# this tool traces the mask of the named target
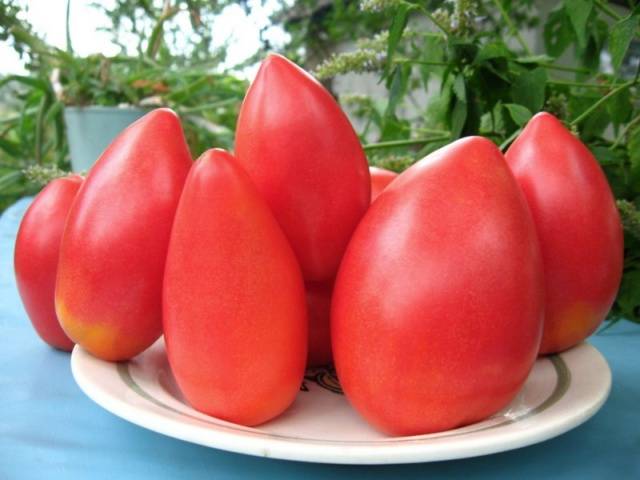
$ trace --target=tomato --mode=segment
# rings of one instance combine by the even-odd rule
[[[326,282],[306,282],[305,287],[309,321],[308,348],[308,353],[307,366],[322,366],[332,363],[331,341],[330,330],[330,320],[331,300],[333,285],[333,281]]]
[[[14,262],[17,287],[28,315],[38,335],[47,343],[55,348],[70,352],[75,344],[62,330],[55,312],[54,293],[60,243],[67,215],[78,190],[84,179],[76,174],[51,181],[36,197],[27,210],[21,222],[16,239]]]
[[[397,177],[397,173],[380,167],[370,166],[369,168],[371,179],[371,201],[373,202],[379,195],[389,183]]]
[[[90,171],[71,208],[61,243],[55,298],[56,310],[62,326],[70,338],[94,355],[104,360],[119,361],[131,358],[150,346],[161,335],[162,279],[172,222],[184,181],[192,163],[178,117],[171,110],[159,109],[146,115],[123,131],[105,151]]]
[[[333,296],[331,324],[332,346],[337,373],[348,400],[373,426],[393,435],[413,435],[445,430],[482,420],[507,405],[521,388],[537,356],[543,320],[544,290],[541,258],[535,230],[526,202],[497,147],[487,139],[468,136],[436,151],[398,176],[373,203],[355,231],[338,272]]]
[[[293,402],[303,379],[307,350],[307,322],[303,279],[294,253],[273,215],[249,178],[230,154],[221,150],[209,150],[195,163],[188,177],[176,215],[167,258],[164,286],[164,330],[169,362],[179,387],[193,407],[209,415],[243,425],[257,425],[277,416]]]
[[[536,225],[542,251],[546,284],[546,308],[544,330],[540,352],[544,354],[562,351],[580,342],[596,330],[606,316],[614,300],[620,283],[623,263],[623,236],[621,224],[613,195],[605,177],[596,160],[586,147],[551,114],[541,113],[533,117],[507,152],[506,159],[525,195]]]
[[[329,92],[306,72],[285,58],[277,55],[270,55],[263,63],[243,102],[239,116],[236,135],[236,153],[239,161],[252,179],[274,213],[296,254],[306,281],[323,281],[333,278],[349,238],[370,203],[370,181],[366,157],[351,124]]]

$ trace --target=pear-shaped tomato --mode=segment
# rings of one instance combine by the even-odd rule
[[[546,288],[546,305],[544,329],[540,352],[544,354],[562,351],[578,343],[594,332],[606,316],[614,300],[620,283],[623,263],[623,237],[621,223],[612,192],[600,167],[588,149],[551,114],[541,113],[533,117],[507,152],[506,159],[528,202],[537,230],[543,257]]]
[[[330,330],[330,316],[333,281],[325,282],[306,282],[305,285],[309,322],[308,358],[307,363],[308,366],[322,366],[332,363],[331,341]]]
[[[386,187],[389,183],[397,177],[397,173],[380,167],[370,166],[369,168],[371,179],[371,201],[373,202]]]
[[[236,150],[238,160],[247,172],[270,207],[288,238],[300,263],[306,281],[323,281],[333,278],[345,248],[354,229],[370,203],[370,182],[366,158],[356,135],[349,121],[329,92],[307,73],[285,58],[277,55],[270,55],[264,61],[243,102],[237,125]]]
[[[544,306],[542,264],[535,230],[526,202],[496,145],[481,137],[467,137],[437,150],[398,176],[373,203],[356,230],[346,252],[337,277],[333,295],[331,327],[334,360],[340,381],[349,401],[373,426],[395,435],[412,435],[440,431],[479,421],[504,407],[518,393],[535,361],[541,336]]]
[[[37,333],[44,341],[53,347],[70,352],[74,344],[63,331],[56,315],[54,297],[60,243],[69,209],[83,181],[82,177],[75,175],[52,180],[36,197],[27,210],[21,222],[16,239],[14,262],[17,286],[26,310]]]
[[[105,151],[90,171],[71,208],[61,243],[56,290],[56,310],[62,326],[71,339],[99,358],[112,361],[126,360],[140,353],[161,335],[162,285],[164,265],[173,218],[185,178],[192,163],[178,117],[171,110],[159,109],[146,115],[123,131]]]
[[[212,150],[205,153],[194,165],[186,182],[174,222],[167,259],[164,286],[164,329],[169,361],[179,387],[189,402],[200,411],[225,420],[246,425],[260,424],[278,415],[293,402],[303,379],[307,348],[307,322],[303,279],[294,253],[273,215],[245,172],[239,167],[231,155],[221,150]]]

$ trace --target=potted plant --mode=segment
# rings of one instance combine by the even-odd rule
[[[150,108],[166,106],[175,110],[180,114],[187,139],[194,157],[212,146],[231,148],[238,107],[246,89],[246,82],[219,67],[224,55],[224,49],[213,50],[209,43],[211,36],[208,27],[225,2],[213,6],[197,1],[164,2],[162,7],[151,6],[141,14],[140,5],[117,5],[105,11],[113,23],[110,29],[115,38],[120,34],[137,35],[138,44],[136,53],[126,52],[112,56],[97,54],[83,57],[75,53],[69,40],[66,49],[55,48],[44,42],[20,16],[20,6],[7,2],[0,3],[0,39],[8,40],[13,47],[26,61],[27,75],[10,75],[0,78],[0,95],[3,117],[0,123],[0,211],[21,196],[35,192],[47,180],[70,170],[81,171],[88,169],[105,147],[118,132]],[[179,26],[170,22],[177,15],[189,15],[200,35],[185,48],[182,44],[178,52],[172,37]],[[131,25],[133,21],[141,22],[141,16],[147,20],[133,31],[121,32],[121,25]]]

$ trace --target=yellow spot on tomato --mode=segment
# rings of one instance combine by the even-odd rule
[[[599,320],[596,315],[592,307],[583,302],[575,302],[554,316],[546,319],[545,324],[541,349],[541,353],[548,353],[557,352],[568,349],[585,339],[597,326]]]
[[[122,354],[123,348],[129,347],[128,342],[125,342],[118,330],[111,325],[101,322],[85,320],[76,316],[72,315],[64,302],[56,298],[56,312],[61,325],[64,330],[72,340],[94,355],[102,359],[112,361],[116,361],[124,359]]]

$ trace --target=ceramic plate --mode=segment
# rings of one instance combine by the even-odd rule
[[[296,401],[286,412],[273,420],[254,429],[216,419],[197,412],[185,402],[176,386],[167,362],[163,341],[159,340],[155,345],[128,363],[111,363],[98,360],[76,345],[71,358],[73,375],[81,389],[99,405],[116,415],[145,428],[179,439],[224,450],[259,456],[312,462],[358,464],[378,464],[424,462],[478,456],[518,448],[545,440],[563,433],[583,423],[601,407],[608,395],[611,383],[611,373],[605,360],[595,348],[585,343],[561,354],[538,360],[521,392],[507,408],[487,420],[466,427],[435,434],[406,437],[388,437],[369,427],[350,406],[342,393],[334,372],[324,367],[308,371]]]

